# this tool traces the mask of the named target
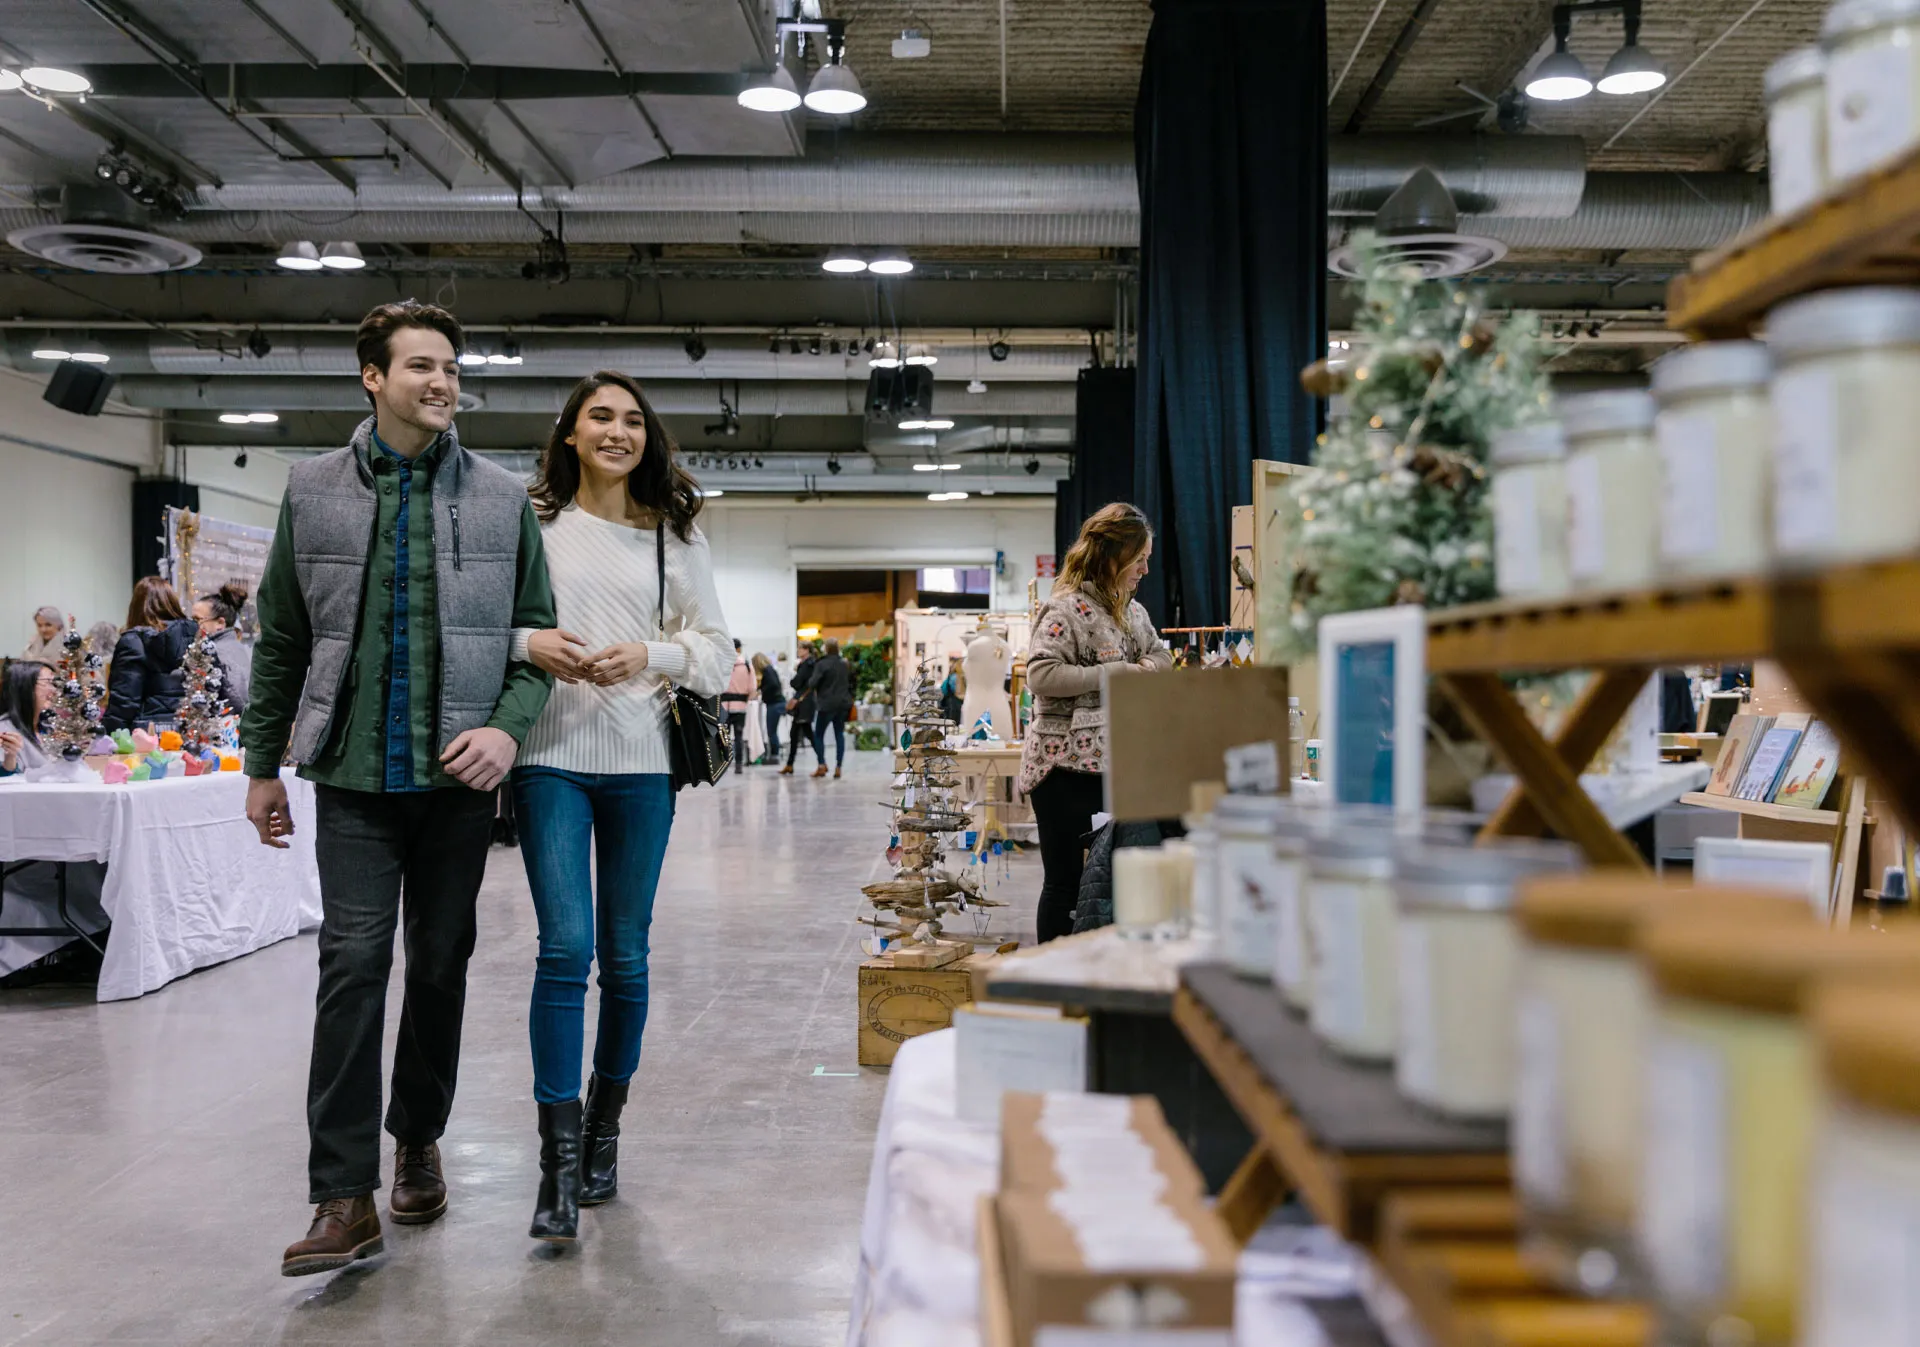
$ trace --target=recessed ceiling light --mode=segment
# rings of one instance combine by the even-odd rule
[[[869,268],[874,274],[888,276],[909,274],[913,269],[913,262],[901,253],[887,253],[869,262]]]
[[[747,85],[737,96],[738,105],[752,110],[775,113],[790,112],[802,105],[802,100],[792,74],[782,65],[769,72],[749,76]]]
[[[938,471],[940,465],[929,463],[917,463],[913,465],[913,470],[917,472],[931,472]]]
[[[32,356],[35,360],[62,361],[71,359],[71,353],[67,350],[51,347],[34,349]]]
[[[926,497],[930,501],[948,501],[963,500],[968,498],[968,493],[964,491],[951,491],[931,493]]]
[[[821,264],[823,270],[833,274],[849,275],[862,273],[869,268],[866,260],[848,250],[835,250],[824,259]]]
[[[1547,101],[1566,101],[1586,96],[1594,87],[1584,65],[1567,49],[1563,38],[1558,49],[1542,61],[1529,79],[1524,92],[1531,98]]]
[[[466,367],[483,366],[489,363],[487,355],[481,352],[469,350],[462,352],[458,358],[461,365]]]
[[[19,90],[25,83],[17,71],[10,69],[0,69],[0,92]]]
[[[945,430],[952,429],[956,423],[950,419],[933,418],[925,420],[922,424],[922,428],[929,430]]]
[[[278,414],[273,412],[256,412],[247,414],[247,421],[254,424],[275,424],[279,422],[280,418]]]
[[[927,422],[923,419],[918,418],[899,421],[896,425],[896,429],[907,431],[921,430],[926,428]]]
[[[486,363],[492,366],[520,366],[523,362],[523,357],[516,354],[494,353],[486,356]]]
[[[110,357],[107,353],[95,351],[74,351],[70,357],[73,361],[92,364],[105,364],[110,362]]]
[[[956,471],[961,469],[964,465],[957,463],[948,463],[938,465],[940,471]]]
[[[224,424],[235,425],[245,425],[250,423],[250,416],[246,413],[237,413],[231,412],[220,414],[219,421]]]
[[[41,91],[50,93],[81,94],[88,92],[92,87],[90,80],[80,73],[56,67],[37,66],[28,68],[20,72],[20,78],[27,84]]]
[[[345,271],[356,271],[364,268],[367,263],[358,245],[352,242],[330,242],[320,253],[321,264],[330,269]]]
[[[308,272],[320,270],[323,266],[318,248],[310,241],[293,241],[283,246],[276,261],[279,266],[290,270]]]
[[[825,115],[842,116],[854,114],[865,108],[868,101],[854,72],[842,62],[823,66],[815,73],[804,100],[806,106],[811,110]]]

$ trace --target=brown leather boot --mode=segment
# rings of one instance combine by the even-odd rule
[[[390,1196],[390,1212],[394,1223],[408,1225],[431,1223],[445,1213],[447,1205],[447,1192],[437,1142],[420,1147],[396,1142],[393,1185]]]
[[[812,774],[813,778],[818,779],[827,776],[829,770],[823,762]]]
[[[784,776],[793,774],[793,766],[790,764],[783,767],[778,774]]]
[[[356,1197],[331,1199],[317,1204],[310,1230],[305,1238],[289,1246],[283,1255],[282,1275],[292,1277],[331,1271],[383,1252],[384,1244],[376,1209],[371,1194]]]
[[[841,779],[842,772],[840,766],[836,766],[833,771],[833,779]]]

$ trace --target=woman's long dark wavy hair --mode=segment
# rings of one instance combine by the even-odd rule
[[[575,500],[580,485],[581,471],[577,449],[567,438],[575,433],[580,415],[593,394],[603,387],[616,386],[630,393],[642,411],[646,441],[639,463],[626,479],[629,499],[667,524],[682,542],[690,541],[694,522],[704,503],[696,482],[677,462],[677,445],[635,379],[620,372],[601,370],[582,380],[572,391],[555,424],[541,462],[538,478],[528,490],[541,520],[550,521]]]
[[[35,708],[37,685],[47,666],[36,661],[12,660],[0,672],[0,714],[5,714],[23,738],[36,747],[40,746],[39,731],[40,716]]]

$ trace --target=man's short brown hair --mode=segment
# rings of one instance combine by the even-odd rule
[[[456,318],[444,308],[411,298],[376,306],[363,318],[356,336],[356,354],[360,373],[370,365],[385,374],[391,366],[391,341],[394,333],[403,328],[414,327],[436,331],[447,338],[457,357],[465,350],[464,331]]]

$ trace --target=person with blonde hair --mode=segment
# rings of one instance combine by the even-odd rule
[[[1071,933],[1083,866],[1082,840],[1102,806],[1102,774],[1107,746],[1107,725],[1101,690],[1103,672],[1170,670],[1172,662],[1144,608],[1133,597],[1152,556],[1153,532],[1144,514],[1132,504],[1113,503],[1088,518],[1065,557],[1052,593],[1036,613],[1028,650],[1026,679],[1035,699],[1035,718],[1027,730],[1017,786],[1034,810],[1044,875],[1036,913],[1037,938],[1042,942]]]
[[[66,617],[58,607],[47,605],[37,609],[34,614],[35,636],[29,641],[22,659],[57,667],[63,655],[62,642],[66,626]]]

